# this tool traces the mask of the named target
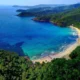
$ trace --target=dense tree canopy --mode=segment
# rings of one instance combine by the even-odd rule
[[[69,26],[73,24],[75,26],[79,28],[80,28],[80,4],[74,4],[76,5],[64,6],[53,8],[49,7],[43,8],[34,8],[26,10],[25,11],[21,10],[21,12],[17,15],[21,17],[31,16],[35,16],[36,17],[32,20],[44,22],[50,22],[54,24],[58,25],[62,27]]]
[[[45,63],[41,63],[43,64],[38,63],[38,62],[34,64],[29,60],[28,60],[23,57],[18,56],[16,53],[14,53],[2,50],[0,52],[0,80],[80,80],[80,46],[78,47],[70,54],[71,60],[67,60],[63,58],[59,59],[52,60],[51,62]]]
[[[47,21],[60,26],[63,27],[72,25],[72,24],[77,27],[80,28],[80,8],[77,8],[75,9],[71,11],[72,10],[68,11],[67,11],[56,14],[44,16],[39,16],[33,19],[36,21],[45,21],[46,22]]]

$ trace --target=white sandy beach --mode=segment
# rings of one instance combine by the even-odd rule
[[[78,28],[71,26],[69,27],[75,30],[76,30],[78,37],[75,43],[71,44],[63,51],[54,55],[55,54],[52,54],[48,56],[35,60],[31,60],[35,63],[36,62],[41,62],[39,63],[45,62],[49,62],[54,59],[58,58],[62,58],[63,57],[67,59],[68,59],[70,54],[76,47],[80,45],[80,30]]]

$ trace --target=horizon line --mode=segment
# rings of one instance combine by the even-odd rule
[[[0,6],[31,6],[44,5],[69,5],[78,4],[80,3],[72,3],[70,4],[40,4],[30,5],[18,4],[0,4]]]

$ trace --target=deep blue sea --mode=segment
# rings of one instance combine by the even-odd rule
[[[73,34],[77,34],[76,33],[75,31],[70,29],[71,28],[61,28],[58,26],[56,26],[50,23],[46,23],[36,22],[31,19],[34,17],[28,17],[22,18],[15,15],[19,14],[15,11],[19,8],[8,6],[0,6],[0,49],[3,49],[13,51],[19,53],[17,54],[24,56],[22,55],[27,55],[31,58],[30,59],[40,58],[42,56],[48,55],[54,53],[54,54],[61,51],[67,47],[67,45],[71,44],[76,41],[77,36]]]

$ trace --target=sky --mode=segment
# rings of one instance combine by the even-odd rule
[[[80,0],[0,0],[0,5],[27,5],[25,6],[29,5],[29,6],[41,4],[71,4],[80,3]]]

